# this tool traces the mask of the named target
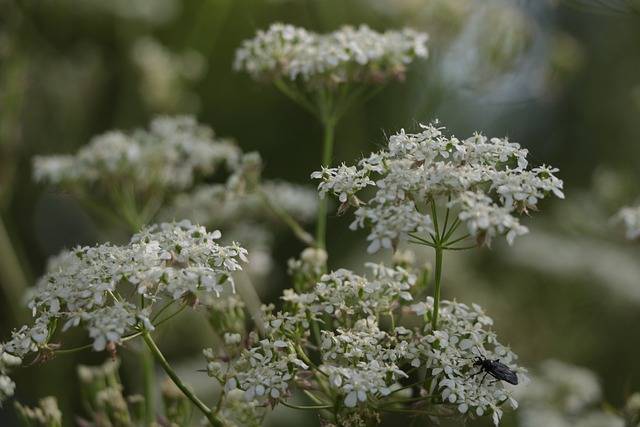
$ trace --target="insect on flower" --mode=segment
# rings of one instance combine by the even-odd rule
[[[505,381],[513,385],[518,385],[518,378],[515,372],[506,365],[497,360],[492,360],[481,356],[477,356],[474,366],[479,366],[480,370],[472,375],[471,377],[475,376],[483,372],[485,373],[481,381],[481,384],[488,374],[499,380]]]

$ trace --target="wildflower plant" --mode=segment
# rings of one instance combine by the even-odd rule
[[[98,351],[107,350],[115,355],[118,345],[141,336],[164,367],[150,332],[189,306],[194,306],[202,294],[218,296],[227,288],[234,289],[233,273],[242,269],[241,264],[247,261],[247,251],[236,243],[223,247],[216,242],[221,236],[220,231],[209,232],[203,227],[184,221],[180,223],[165,223],[145,228],[133,236],[127,245],[104,244],[91,247],[78,247],[55,258],[50,264],[47,272],[39,281],[28,303],[34,317],[33,325],[23,327],[14,331],[10,340],[3,344],[1,357],[8,367],[34,354],[36,359],[45,359],[58,355],[88,348]],[[85,328],[92,342],[84,347],[68,349],[59,343],[57,333],[79,326]]]
[[[326,422],[351,426],[366,425],[381,418],[384,413],[409,413],[421,416],[458,416],[472,418],[490,414],[497,425],[505,407],[516,407],[517,403],[501,382],[494,379],[487,381],[476,373],[475,361],[478,356],[499,359],[525,380],[525,370],[517,365],[517,357],[509,348],[501,344],[491,329],[492,321],[477,305],[470,306],[452,301],[444,301],[439,329],[433,329],[430,319],[434,303],[430,297],[418,302],[424,290],[419,284],[417,271],[399,266],[389,267],[380,264],[367,264],[371,274],[362,276],[345,269],[322,274],[316,283],[308,283],[305,291],[285,290],[283,310],[275,312],[269,305],[264,307],[265,331],[260,334],[253,332],[246,334],[240,352],[227,349],[205,350],[209,374],[223,386],[222,407],[226,407],[226,400],[236,401],[239,391],[251,407],[266,407],[281,404],[297,409],[317,411]],[[313,404],[309,406],[295,405],[288,400],[297,392],[305,393]],[[258,425],[265,412],[256,412],[253,423]],[[304,271],[313,270],[313,266],[305,266]],[[305,264],[302,258],[296,265]]]
[[[528,229],[520,223],[519,216],[537,209],[538,202],[550,194],[563,199],[563,182],[554,175],[558,170],[548,166],[529,168],[527,158],[528,150],[506,139],[488,138],[478,133],[466,139],[445,136],[443,129],[436,124],[423,125],[420,133],[408,134],[403,130],[390,137],[386,148],[370,155],[353,166],[341,165],[335,168],[324,167],[312,174],[312,178],[320,180],[318,188],[321,195],[332,194],[340,200],[342,213],[351,207],[355,208],[355,219],[351,225],[351,229],[368,228],[368,252],[376,252],[382,248],[395,250],[403,239],[435,249],[435,304],[432,318],[433,328],[437,328],[443,255],[444,251],[470,249],[477,246],[490,245],[494,237],[503,234],[510,245],[516,237],[527,233]],[[375,187],[375,195],[364,201],[358,196],[368,186]],[[466,226],[466,231],[460,232],[460,225]]]
[[[199,124],[190,116],[161,116],[152,121],[148,130],[139,130],[129,133],[121,131],[110,131],[95,137],[75,154],[69,155],[35,156],[33,164],[35,180],[50,185],[57,186],[74,194],[78,200],[99,216],[124,219],[133,233],[149,222],[174,193],[189,190],[199,179],[213,174],[222,167],[232,171],[240,163],[242,154],[239,148],[230,141],[216,138],[210,128]]]
[[[314,239],[298,224],[314,216],[315,200],[300,188],[261,180],[262,163],[256,153],[243,154],[235,144],[216,139],[210,129],[187,117],[155,119],[148,130],[106,133],[73,155],[35,158],[35,179],[68,188],[88,205],[96,202],[124,219],[133,235],[127,243],[77,247],[54,258],[28,299],[34,322],[17,330],[0,347],[0,400],[12,396],[15,386],[8,375],[28,358],[37,361],[85,349],[108,352],[114,357],[122,344],[140,337],[149,351],[141,353],[145,396],[126,399],[117,376],[117,364],[79,371],[90,416],[106,418],[116,425],[155,425],[158,413],[153,405],[154,371],[151,355],[173,383],[163,386],[166,422],[188,425],[193,404],[212,426],[258,426],[276,404],[315,413],[325,425],[366,426],[378,424],[386,414],[407,414],[424,418],[454,417],[464,420],[487,416],[498,426],[505,410],[518,407],[512,392],[479,361],[500,362],[520,382],[527,382],[526,369],[518,365],[517,355],[497,338],[492,320],[479,305],[441,299],[443,253],[487,245],[500,234],[510,243],[529,230],[518,220],[549,194],[562,198],[562,181],[555,176],[556,169],[546,166],[529,168],[526,149],[507,140],[477,134],[463,140],[447,135],[435,124],[424,126],[418,134],[393,134],[385,148],[352,165],[330,166],[334,125],[347,106],[384,82],[401,79],[409,62],[426,54],[426,35],[407,30],[380,34],[365,27],[341,29],[325,36],[278,23],[245,44],[237,53],[236,66],[259,79],[272,80],[280,89],[315,112],[326,128],[322,170],[312,173],[324,202],[317,207],[318,229]],[[260,262],[239,243],[222,241],[222,234],[188,220],[172,221],[176,216],[199,214],[202,221],[214,227],[259,216],[266,209],[285,223],[308,247],[288,264],[293,286],[285,290],[278,304],[256,307],[235,288],[240,270]],[[189,307],[204,307],[217,342],[203,351],[207,373],[220,391],[213,406],[200,399],[170,364],[152,337],[155,330]],[[365,263],[366,274],[343,268],[330,269],[324,242],[327,193],[338,197],[340,214],[354,207],[353,229],[368,228],[369,253],[385,249],[395,252],[392,263]],[[435,249],[435,269],[416,268],[411,252],[397,250],[404,240]],[[86,330],[90,342],[82,347],[67,348],[63,332],[78,327]],[[223,183],[213,182],[212,176],[222,169],[229,171]],[[293,399],[308,398],[308,405],[295,404]],[[167,222],[145,225],[159,217]],[[426,295],[431,282],[435,293]]]
[[[427,43],[429,35],[409,29],[379,33],[364,25],[357,28],[346,26],[328,34],[319,34],[291,25],[276,23],[263,31],[259,31],[253,39],[245,40],[236,52],[234,66],[235,70],[247,72],[257,81],[271,82],[284,94],[317,118],[323,126],[324,133],[322,163],[328,166],[332,163],[335,129],[340,119],[350,107],[364,102],[374,95],[390,81],[403,81],[408,66],[418,58],[426,58],[428,54]],[[321,248],[325,246],[327,204],[321,200],[317,218],[316,239]]]

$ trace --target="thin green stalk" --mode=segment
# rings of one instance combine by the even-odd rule
[[[149,425],[153,424],[155,420],[155,379],[155,367],[153,357],[148,348],[144,346],[140,348],[139,359],[142,371],[143,381],[143,391],[145,399],[144,404],[144,411],[146,424]],[[144,295],[140,295],[140,308],[144,310],[145,304]]]
[[[437,327],[441,287],[442,261],[443,263],[443,248],[438,245],[435,249],[436,260],[435,269],[435,282],[434,301],[434,305],[432,321],[432,329],[436,331]]]
[[[447,241],[456,230],[460,224],[461,223],[459,219],[460,218],[456,218],[449,229],[446,233],[443,238],[443,241]]]
[[[286,211],[275,204],[274,205],[261,187],[258,192],[265,205],[269,209],[291,229],[296,237],[309,246],[314,247],[316,243],[313,237]]]
[[[459,251],[473,249],[479,247],[476,245],[469,245],[471,246],[459,247],[445,247],[442,249],[453,251]]]
[[[434,224],[435,234],[434,242],[439,245],[441,243],[440,236],[441,236],[438,223],[438,218],[435,200],[432,198],[430,202],[431,206],[431,213],[432,219]]]
[[[335,120],[330,118],[323,120],[324,133],[322,165],[327,167],[331,166],[332,160],[335,135]],[[328,202],[327,197],[320,199],[318,210],[316,233],[316,239],[318,247],[323,248],[323,250],[326,246],[327,207]]]
[[[465,235],[456,239],[451,241],[447,241],[443,244],[446,245],[448,247],[459,242],[468,238],[469,236],[470,238],[470,234],[465,234]]]
[[[308,406],[298,405],[287,403],[287,402],[283,400],[279,401],[285,406],[289,407],[293,409],[304,410],[318,410],[331,408],[334,406],[332,405],[328,405]]]
[[[170,365],[152,338],[148,331],[143,331],[142,336],[147,346],[155,358],[174,383],[184,394],[205,416],[213,426],[222,427],[223,423],[217,416],[213,414],[212,410],[207,406],[185,385],[177,374]]]
[[[310,113],[315,116],[318,114],[315,107],[304,95],[300,93],[296,90],[291,88],[285,81],[279,79],[274,81],[276,87],[284,94],[292,100],[301,106]]]
[[[60,355],[69,354],[89,349],[93,348],[93,344],[87,344],[82,346],[66,349],[58,349],[54,350],[54,355]],[[126,336],[121,339],[121,342],[125,342],[135,338],[141,335],[141,332],[137,332]]]
[[[150,350],[146,347],[141,347],[139,357],[142,367],[143,375],[145,403],[144,406],[145,420],[147,425],[152,425],[155,420],[155,377],[154,360]]]

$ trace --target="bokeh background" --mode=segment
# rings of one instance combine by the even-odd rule
[[[6,337],[26,311],[20,308],[11,274],[12,263],[21,265],[30,284],[42,273],[48,257],[77,244],[90,244],[123,236],[106,236],[70,196],[35,185],[30,161],[35,154],[71,153],[105,130],[142,128],[157,114],[189,113],[214,129],[217,135],[235,139],[245,151],[259,150],[265,162],[265,176],[311,185],[308,174],[319,168],[321,129],[314,119],[271,87],[232,70],[234,50],[257,30],[279,21],[298,25],[320,32],[365,23],[378,30],[408,26],[430,33],[430,58],[411,67],[405,83],[393,83],[366,104],[350,111],[338,127],[335,161],[351,161],[383,144],[387,135],[438,119],[454,134],[465,137],[478,129],[491,136],[508,136],[531,150],[532,164],[548,163],[560,168],[566,187],[566,200],[545,204],[532,220],[524,220],[533,231],[510,247],[496,241],[493,248],[448,256],[445,262],[443,297],[481,304],[496,321],[497,333],[520,355],[524,365],[533,367],[544,359],[553,358],[589,368],[599,376],[606,401],[618,407],[632,391],[640,390],[640,244],[625,241],[622,231],[610,220],[619,207],[639,201],[640,191],[640,3],[636,0],[270,0],[0,0],[0,211],[4,246],[10,242],[15,259],[1,246],[0,336]],[[105,355],[88,353],[61,357],[43,366],[35,365],[17,372],[18,399],[29,404],[50,393],[58,397],[67,425],[74,425],[72,413],[80,413],[74,364],[103,362]],[[206,390],[210,381],[196,372],[204,363],[199,352],[209,338],[205,325],[187,317],[162,331],[162,345],[171,359],[182,366],[196,387]],[[360,267],[364,259],[364,235],[346,231],[350,219],[330,216],[328,244],[332,267]],[[264,301],[275,301],[288,283],[285,261],[303,248],[285,229],[273,240],[274,267],[258,288]],[[301,425],[299,416],[287,412],[271,418],[271,425]],[[124,384],[136,392],[135,364],[127,366],[125,349]],[[12,404],[0,409],[1,426],[15,426]],[[431,253],[419,252],[421,262],[429,262]]]

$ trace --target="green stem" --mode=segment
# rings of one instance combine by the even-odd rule
[[[432,321],[432,329],[436,331],[437,327],[441,287],[442,262],[443,260],[443,248],[439,245],[435,247],[436,262],[435,267],[435,280],[434,301],[434,305]]]
[[[323,121],[324,132],[322,166],[330,167],[332,162],[333,150],[335,135],[335,120],[332,118],[328,118]],[[320,199],[318,210],[316,233],[316,240],[319,248],[326,248],[326,237],[327,215],[327,204],[328,202],[327,197]]]
[[[295,409],[302,410],[316,410],[332,408],[334,406],[330,405],[306,406],[292,404],[285,402],[287,401],[282,400],[281,403],[285,406]]]
[[[147,347],[142,347],[140,350],[140,361],[142,366],[144,387],[145,404],[144,409],[146,425],[152,425],[155,420],[155,373],[153,356]]]
[[[146,347],[141,347],[139,355],[139,361],[142,372],[143,381],[144,405],[145,420],[147,425],[153,424],[155,420],[155,393],[154,393],[156,385],[155,368],[153,357],[150,352]],[[140,295],[140,308],[144,310],[145,304],[144,295]]]
[[[302,94],[293,88],[292,88],[283,80],[279,79],[274,81],[276,87],[284,94],[292,100],[301,106],[310,113],[315,116],[317,115],[316,107]]]
[[[170,365],[152,338],[148,331],[143,331],[142,336],[147,346],[155,358],[174,383],[185,395],[205,416],[213,426],[222,427],[223,425],[219,418],[214,415],[210,408],[205,405],[182,381],[180,378]]]
[[[296,237],[309,246],[315,247],[316,243],[313,237],[287,212],[285,210],[274,204],[272,202],[261,187],[258,192],[266,207],[269,209],[291,229]]]

